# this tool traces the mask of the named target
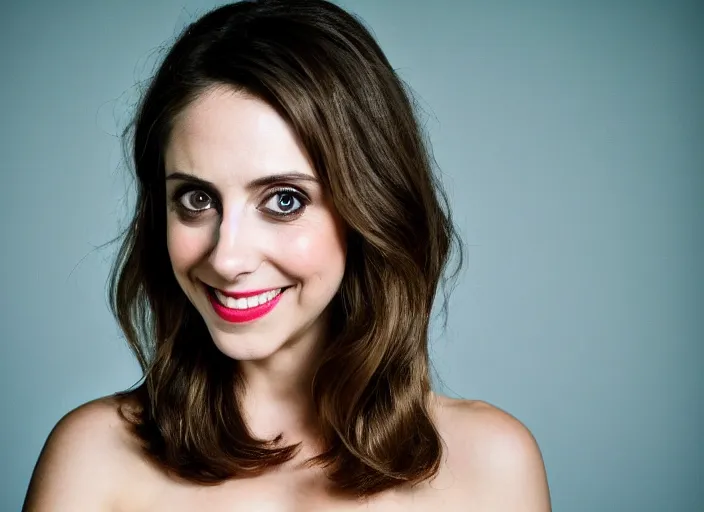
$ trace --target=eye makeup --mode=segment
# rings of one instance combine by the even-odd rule
[[[265,198],[257,208],[264,213],[275,217],[282,220],[291,220],[300,216],[311,201],[307,194],[296,188],[288,186],[277,188],[269,190]],[[269,206],[273,199],[278,197],[280,201],[275,201]],[[292,204],[295,209],[289,210],[289,204]],[[278,208],[278,211],[273,208]]]
[[[171,208],[177,212],[182,217],[188,219],[194,219],[200,216],[209,210],[214,209],[219,212],[221,210],[217,193],[200,184],[189,182],[185,182],[175,187],[171,195],[170,200]],[[195,197],[200,200],[209,199],[208,204],[202,208],[189,208],[186,203],[192,202]]]
[[[213,209],[221,214],[222,210],[219,194],[208,185],[189,180],[176,186],[170,196],[170,204],[172,209],[176,211],[179,216],[187,220],[195,220]],[[301,216],[311,201],[309,194],[298,188],[285,184],[280,184],[266,191],[263,199],[258,205],[256,209],[274,220],[283,221],[293,220]],[[193,207],[193,202],[206,202],[203,207]]]

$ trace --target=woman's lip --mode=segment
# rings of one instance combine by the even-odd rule
[[[227,297],[231,297],[236,299],[243,298],[247,298],[253,296],[259,295],[271,291],[278,290],[282,290],[287,287],[281,287],[265,289],[255,290],[250,290],[238,292],[228,292],[217,288],[209,287],[213,290],[216,290]]]
[[[207,294],[212,307],[215,313],[224,320],[231,323],[245,323],[253,321],[270,313],[282,298],[286,286],[281,292],[276,294],[272,299],[262,304],[244,309],[237,309],[229,308],[221,304],[215,293],[210,289]]]

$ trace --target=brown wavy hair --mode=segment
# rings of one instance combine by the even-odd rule
[[[441,465],[442,443],[430,416],[427,399],[431,390],[428,333],[432,307],[453,247],[461,248],[418,121],[412,97],[367,29],[353,16],[325,0],[262,0],[241,2],[214,9],[187,27],[169,50],[144,95],[134,119],[124,134],[136,172],[137,204],[110,276],[110,305],[144,372],[143,382],[120,395],[139,405],[122,416],[129,420],[149,459],[170,473],[203,485],[256,474],[292,459],[299,446],[252,437],[239,409],[243,383],[236,362],[217,351],[202,318],[178,286],[171,267],[166,242],[164,149],[176,116],[210,86],[225,85],[268,102],[290,124],[308,153],[321,182],[347,228],[347,261],[342,284],[331,306],[330,336],[310,388],[325,449],[308,463],[325,467],[334,489],[346,494],[368,496],[405,483],[414,485],[433,476]]]

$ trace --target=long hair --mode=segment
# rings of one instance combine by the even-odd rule
[[[310,388],[325,449],[308,463],[324,467],[334,488],[343,493],[366,497],[401,484],[417,484],[438,473],[443,448],[426,402],[430,391],[428,331],[434,300],[456,237],[445,196],[432,170],[431,159],[408,92],[368,30],[354,17],[326,0],[254,0],[227,5],[211,11],[187,27],[168,52],[147,89],[125,139],[129,138],[138,191],[134,216],[121,244],[110,278],[111,308],[145,373],[141,385],[122,394],[134,398],[140,407],[128,417],[149,458],[167,471],[189,481],[212,485],[226,479],[257,475],[294,457],[298,446],[252,437],[240,411],[242,385],[236,362],[217,351],[201,316],[180,289],[170,264],[166,241],[166,218],[163,152],[176,116],[210,86],[224,85],[266,101],[288,122],[307,151],[324,188],[346,226],[348,247],[345,274],[331,308],[331,330]]]

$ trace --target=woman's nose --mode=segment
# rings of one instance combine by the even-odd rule
[[[215,239],[213,248],[209,257],[211,266],[223,279],[229,282],[234,282],[240,274],[253,273],[260,264],[261,258],[257,249],[256,230],[253,225],[252,219],[248,218],[247,213],[244,208],[235,208],[224,212],[220,223],[214,235]]]

